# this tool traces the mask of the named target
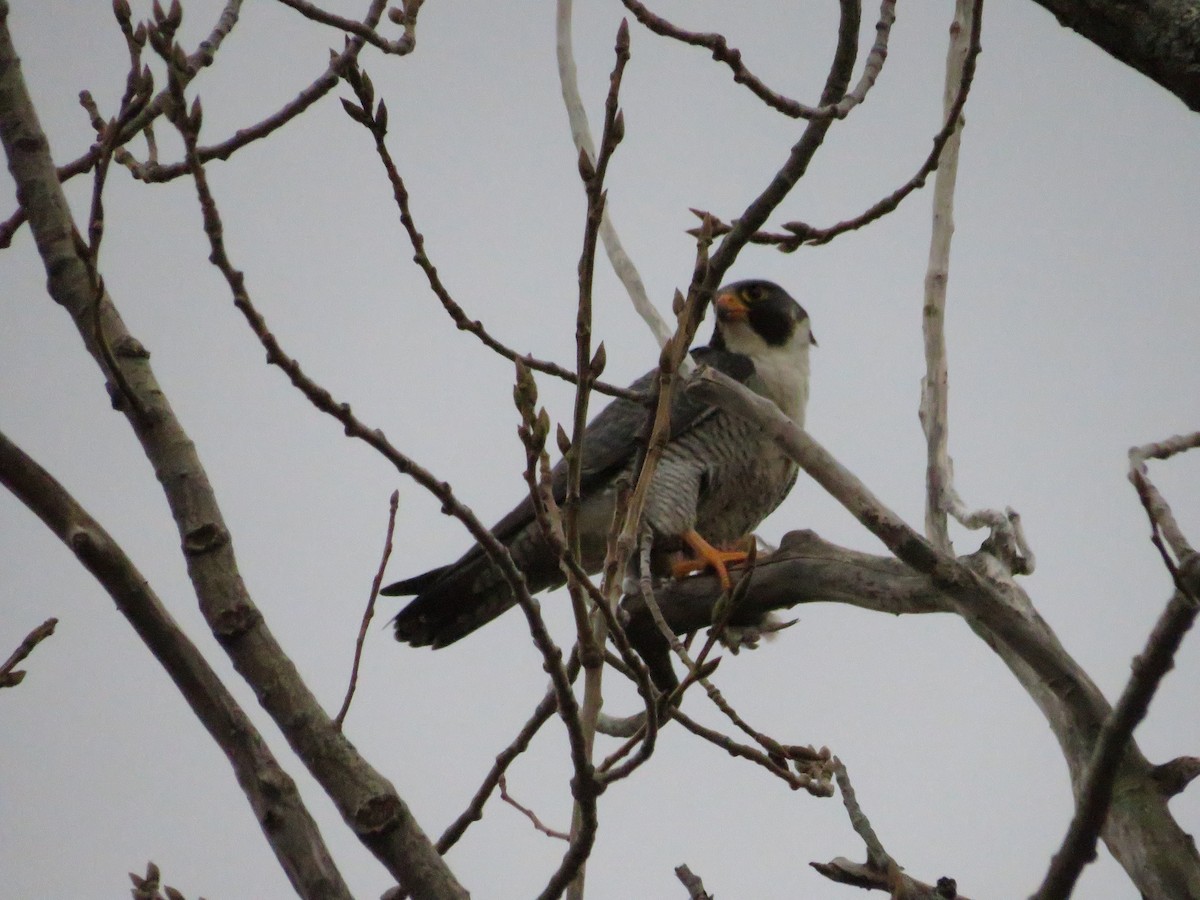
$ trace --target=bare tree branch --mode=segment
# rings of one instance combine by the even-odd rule
[[[529,819],[536,830],[550,837],[568,842],[572,840],[571,835],[557,830],[545,825],[537,815],[529,808],[523,805],[508,793],[505,775],[499,775],[498,786],[500,793],[500,798]]]
[[[879,872],[866,864],[853,862],[845,858],[839,857],[827,863],[809,863],[812,868],[833,882],[865,889],[885,891],[892,896],[909,900],[969,900],[957,892],[957,883],[952,878],[940,878],[936,885],[926,884],[901,873],[902,885],[897,886],[891,872]]]
[[[227,139],[217,144],[197,148],[197,154],[201,162],[216,160],[227,160],[241,148],[274,132],[301,114],[333,89],[344,72],[355,65],[359,54],[367,42],[356,36],[348,39],[342,53],[331,53],[329,64],[321,75],[297,94],[294,99],[269,116],[252,125],[240,129]],[[164,182],[189,174],[190,170],[188,160],[170,164],[147,163],[135,169],[135,177],[147,182]],[[387,0],[371,0],[369,9],[362,22],[364,29],[374,29],[382,16]],[[191,79],[181,78],[180,90],[187,87]],[[156,102],[169,96],[169,89],[156,97]],[[160,105],[158,112],[164,111]]]
[[[1132,674],[1117,703],[1103,725],[1083,778],[1076,788],[1076,809],[1066,836],[1034,898],[1038,900],[1063,900],[1070,896],[1084,867],[1095,858],[1095,843],[1106,821],[1122,762],[1131,743],[1134,729],[1146,715],[1151,701],[1164,676],[1173,666],[1174,656],[1200,610],[1196,600],[1200,595],[1200,555],[1191,554],[1181,567],[1180,580],[1187,593],[1176,591],[1153,628],[1143,652],[1133,660]],[[1193,884],[1200,883],[1200,873],[1194,873]]]
[[[621,0],[642,24],[655,33],[690,45],[702,47],[710,51],[714,59],[725,64],[732,70],[735,82],[743,84],[768,106],[790,117],[808,120],[845,118],[854,107],[862,103],[881,72],[886,59],[891,27],[895,20],[895,0],[882,0],[876,31],[876,40],[868,54],[860,80],[854,90],[834,102],[823,99],[820,107],[807,106],[774,91],[766,85],[743,64],[741,51],[729,47],[723,34],[689,32],[654,14],[640,0]]]
[[[615,44],[615,63],[611,73],[599,152],[592,156],[585,150],[579,150],[578,162],[587,197],[587,212],[578,275],[579,290],[576,323],[576,384],[570,445],[564,449],[567,466],[567,481],[562,520],[566,550],[574,561],[582,558],[579,518],[582,503],[581,484],[591,382],[601,374],[605,361],[604,344],[592,351],[592,294],[596,247],[607,206],[604,180],[610,160],[624,134],[624,117],[619,108],[619,95],[624,71],[630,57],[628,24],[623,20],[618,28]],[[566,894],[568,900],[583,900],[587,859],[593,846],[598,823],[596,805],[599,783],[592,763],[597,722],[602,705],[603,649],[608,633],[608,617],[598,614],[592,622],[588,614],[584,588],[572,569],[568,569],[567,585],[575,615],[580,659],[584,676],[584,695],[581,707],[581,723],[588,767],[587,771],[576,770],[573,809],[567,858],[574,869]]]
[[[1146,475],[1145,461],[1152,457],[1164,459],[1200,445],[1200,433],[1130,450],[1130,478],[1136,486],[1157,537],[1159,530],[1169,530],[1172,548],[1180,560],[1170,571],[1178,588],[1157,621],[1143,651],[1133,660],[1131,676],[1117,703],[1103,724],[1086,770],[1076,792],[1076,809],[1070,825],[1034,900],[1064,900],[1069,897],[1083,868],[1095,858],[1095,843],[1106,820],[1121,763],[1132,740],[1133,731],[1147,713],[1151,701],[1165,675],[1173,667],[1175,654],[1200,611],[1200,555],[1191,549],[1170,512],[1170,508]],[[1150,775],[1161,784],[1156,769]]]
[[[366,114],[359,112],[360,108],[343,102],[348,114],[372,133],[379,156],[391,185],[402,223],[414,251],[414,261],[423,271],[433,292],[459,329],[475,335],[485,346],[509,360],[518,361],[532,369],[544,372],[572,383],[577,383],[577,373],[555,363],[536,359],[529,354],[521,354],[505,345],[491,335],[480,320],[470,318],[445,285],[425,249],[425,238],[418,229],[412,215],[408,190],[386,145],[387,124],[386,107],[381,100],[376,111],[370,108],[375,99],[369,76],[356,68],[348,67],[342,75],[357,92]],[[626,389],[597,380],[591,384],[596,391],[642,403],[648,399]]]
[[[713,896],[707,893],[700,877],[694,874],[686,864],[681,864],[674,869],[677,877],[688,891],[689,900],[713,900]]]
[[[50,618],[35,628],[27,635],[4,663],[0,665],[0,688],[16,686],[22,682],[26,673],[22,670],[15,670],[16,666],[30,654],[40,642],[52,635],[58,622],[57,618]],[[0,452],[2,452],[6,439],[0,434]],[[0,471],[0,479],[3,479],[3,471]],[[0,459],[0,467],[4,461]]]
[[[979,27],[972,27],[970,48],[964,61],[958,93],[941,129],[933,138],[931,150],[914,175],[904,184],[857,216],[826,227],[816,227],[800,221],[783,222],[784,233],[755,231],[746,242],[776,246],[781,252],[790,253],[803,246],[817,246],[825,244],[842,234],[864,227],[897,209],[901,202],[911,194],[923,187],[930,174],[936,171],[945,145],[955,130],[973,82],[977,57],[981,49]],[[732,226],[716,220],[712,232],[718,236],[728,234]],[[982,0],[975,0],[972,23],[981,22]],[[701,218],[711,217],[711,213],[693,208],[692,213]]]
[[[387,54],[406,55],[412,52],[416,46],[415,33],[417,14],[424,0],[405,0],[403,12],[392,20],[404,26],[404,34],[398,40],[390,40],[382,37],[373,27],[369,27],[361,22],[333,14],[305,0],[277,0],[308,18],[356,36]]]
[[[1151,459],[1166,460],[1177,454],[1200,447],[1200,431],[1185,435],[1178,435],[1161,442],[1133,448],[1129,451],[1130,465],[1129,477],[1140,497],[1153,527],[1162,533],[1178,561],[1195,552],[1181,531],[1166,500],[1148,478],[1146,463]]]
[[[953,470],[948,451],[948,377],[944,325],[951,242],[953,231],[953,203],[958,164],[958,153],[965,120],[960,113],[940,155],[933,190],[933,213],[928,267],[925,280],[925,296],[921,319],[926,363],[919,413],[927,444],[925,533],[934,546],[944,552],[953,552],[947,518],[953,490]],[[947,56],[943,105],[947,119],[953,109],[956,95],[961,91],[962,76],[970,42],[968,36],[975,31],[970,0],[957,0]]]
[[[383,550],[380,561],[372,581],[368,603],[363,615],[356,643],[349,683],[342,705],[334,719],[335,726],[340,730],[343,725],[356,689],[361,658],[369,624],[373,617],[374,609],[386,567],[392,551],[395,523],[399,499],[399,490],[394,490],[389,499],[389,513]]]
[[[1092,681],[1058,642],[1053,633],[989,551],[976,557],[978,568],[942,554],[877,499],[867,488],[768,401],[718,373],[703,368],[693,380],[693,389],[702,398],[758,423],[772,434],[798,463],[906,564],[925,575],[951,600],[953,610],[998,653],[1042,710],[1062,747],[1077,795],[1084,780],[1098,736],[1113,710]],[[1118,771],[1119,786],[1102,836],[1137,887],[1148,896],[1200,896],[1200,859],[1195,846],[1174,820],[1152,775],[1151,767],[1131,741]]]
[[[706,302],[735,261],[741,250],[804,175],[811,160],[821,145],[833,119],[823,118],[809,121],[786,161],[763,190],[738,217],[713,254],[701,279],[694,277],[688,295],[697,294]],[[861,6],[858,0],[840,0],[840,16],[836,47],[820,100],[822,106],[833,104],[844,96],[852,74],[858,50],[858,34],[861,22]],[[702,305],[698,311],[701,315],[705,309]]]
[[[767,753],[754,747],[741,743],[720,732],[703,725],[684,713],[676,707],[670,707],[669,712],[670,717],[676,720],[688,731],[708,741],[732,756],[749,760],[784,781],[791,789],[803,789],[814,796],[832,796],[832,787],[806,773],[794,773],[788,769],[784,761],[779,759],[774,759]]]
[[[185,64],[191,78],[202,69],[212,64],[221,45],[238,22],[242,0],[227,0],[211,32],[186,59]],[[113,143],[118,149],[145,129],[163,112],[168,93],[164,90],[142,109],[136,117],[126,123],[121,134]],[[63,182],[94,167],[100,157],[101,148],[98,144],[92,146],[84,155],[57,170],[58,179]],[[0,225],[0,249],[8,247],[15,232],[27,220],[27,212],[22,205]],[[135,33],[131,24],[131,11],[128,0],[114,0],[114,13],[128,41],[132,41]],[[140,40],[144,42],[146,30],[144,25],[139,25]]]
[[[557,705],[555,692],[552,687],[543,697],[538,706],[515,738],[495,759],[494,764],[465,811],[448,826],[436,843],[437,851],[443,855],[455,844],[470,825],[481,818],[484,805],[500,782],[508,768],[517,757],[527,749],[534,736],[556,711]],[[579,670],[578,656],[573,656],[567,663],[568,676],[573,681]]]
[[[834,773],[852,826],[867,848],[867,860],[865,864],[855,864],[843,858],[837,858],[828,863],[809,863],[815,870],[833,881],[869,889],[887,890],[892,897],[908,900],[969,900],[957,893],[957,884],[953,878],[941,877],[935,887],[909,877],[886,851],[860,806],[844,765],[837,758],[833,759]]]
[[[556,0],[556,51],[560,84],[574,142],[578,153],[585,153],[593,162],[596,157],[595,148],[582,99],[579,92],[572,48],[571,26],[572,18],[572,0]],[[622,245],[606,203],[600,226],[600,236],[610,263],[629,295],[635,310],[648,326],[660,348],[665,345],[671,334],[671,330],[650,300],[637,268]]]
[[[1034,0],[1052,13],[1062,25],[1073,30],[1122,62],[1145,75],[1178,97],[1194,112],[1200,112],[1200,16],[1195,15],[1195,4],[1190,0],[1148,0],[1114,3],[1109,0]]]
[[[128,331],[110,297],[103,296],[98,314],[126,380],[138,397],[144,415],[123,410],[159,477],[178,529],[189,572],[203,612],[219,642],[302,759],[335,802],[350,828],[398,880],[412,888],[457,897],[465,894],[393,788],[337,730],[275,640],[241,579],[229,532],[194,445],[173,412],[148,362],[148,352]],[[24,82],[6,23],[8,4],[0,0],[0,132],[21,202],[27,210],[33,235],[47,272],[49,295],[70,314],[89,352],[105,368],[103,355],[93,335],[95,299],[85,259],[79,254],[77,232]]]
[[[263,738],[201,654],[177,625],[135,566],[98,522],[47,472],[6,437],[0,433],[0,482],[33,512],[67,546],[98,581],[176,685],[202,725],[226,755],[272,849],[299,896],[310,898],[351,898],[349,892],[290,776],[279,765]]]

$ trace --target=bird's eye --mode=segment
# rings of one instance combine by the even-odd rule
[[[757,284],[748,286],[745,292],[745,298],[751,302],[758,302],[763,299],[764,293],[762,286]]]

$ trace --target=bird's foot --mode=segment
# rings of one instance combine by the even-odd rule
[[[680,560],[673,564],[672,573],[677,580],[696,572],[711,568],[716,574],[724,590],[729,590],[732,583],[728,573],[728,568],[746,561],[751,553],[746,549],[737,549],[725,550],[714,547],[695,531],[688,531],[682,537],[695,554],[693,558]]]

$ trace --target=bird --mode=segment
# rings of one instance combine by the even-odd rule
[[[796,481],[798,467],[770,436],[749,421],[675,391],[672,397],[670,433],[646,497],[641,528],[649,534],[656,561],[685,548],[695,553],[695,561],[678,564],[675,574],[710,566],[728,588],[728,567],[746,558],[747,550],[727,550],[745,539],[784,499]],[[806,310],[774,282],[755,279],[727,284],[714,294],[715,326],[709,344],[690,350],[694,362],[720,370],[771,401],[802,428],[809,391],[809,348],[816,344]],[[516,605],[509,583],[478,543],[455,562],[383,587],[382,595],[414,597],[393,619],[396,640],[415,646],[445,647],[468,635]],[[635,477],[648,410],[635,400],[618,398],[601,410],[584,431],[579,518],[581,565],[591,575],[602,567],[619,487]],[[528,496],[493,527],[492,534],[506,546],[532,594],[566,583],[557,555],[544,538]],[[564,458],[552,470],[553,495],[561,502],[567,490],[567,466]],[[652,390],[656,371],[636,379],[629,389],[642,394]]]

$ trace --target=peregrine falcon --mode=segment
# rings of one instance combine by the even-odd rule
[[[650,534],[656,558],[688,547],[728,585],[726,565],[747,555],[723,550],[746,536],[782,502],[796,480],[797,466],[770,437],[745,420],[696,401],[678,390],[672,398],[670,434],[647,496],[641,527]],[[719,289],[713,302],[717,321],[709,345],[690,351],[697,364],[709,364],[773,401],[791,419],[802,426],[808,394],[810,344],[815,344],[806,311],[779,286],[763,280],[746,280]],[[456,562],[382,588],[383,595],[416,597],[393,620],[397,640],[416,646],[443,647],[460,639],[516,605],[509,586],[478,544]],[[647,409],[634,401],[617,398],[590,422],[584,434],[579,522],[583,568],[593,574],[602,568],[619,482],[634,476],[639,444],[646,423]],[[533,593],[565,584],[564,576],[535,519],[531,500],[527,497],[491,530],[507,547]],[[557,499],[565,497],[567,474],[565,460],[554,468],[553,490]],[[632,390],[646,392],[653,386],[654,371],[633,382]]]

